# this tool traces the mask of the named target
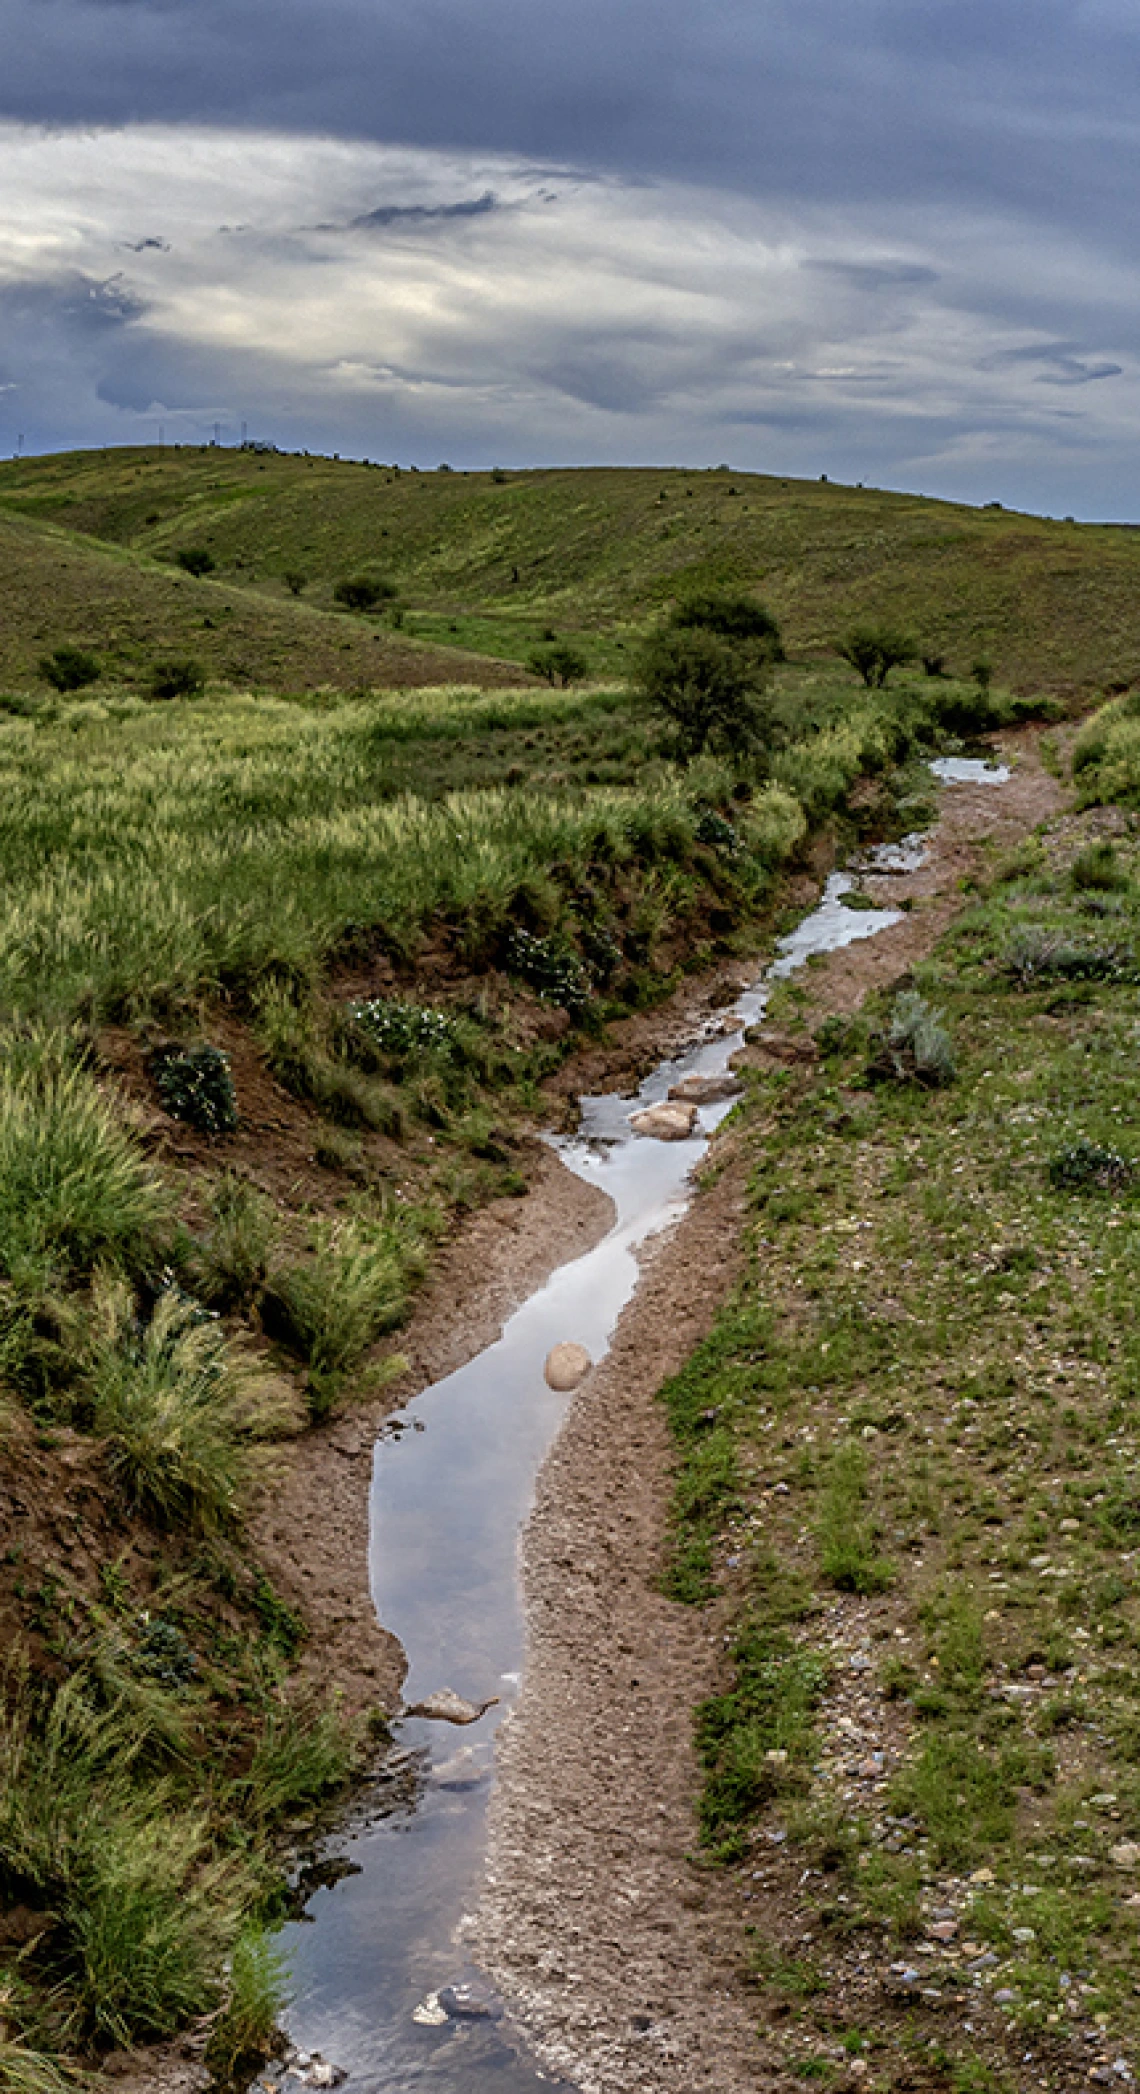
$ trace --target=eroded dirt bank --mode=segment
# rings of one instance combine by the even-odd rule
[[[523,1550],[529,1643],[524,1692],[500,1739],[498,1784],[491,1808],[491,1856],[474,1945],[546,2067],[590,2094],[752,2093],[794,2085],[766,2051],[741,1971],[744,1936],[738,1890],[693,1862],[698,1773],[691,1741],[691,1709],[721,1680],[722,1636],[714,1612],[685,1609],[656,1592],[669,1503],[671,1448],[655,1391],[705,1334],[739,1267],[739,1235],[751,1140],[730,1128],[716,1145],[702,1192],[677,1230],[654,1247],[610,1354],[583,1387],[543,1471]],[[927,863],[915,874],[870,885],[886,899],[911,898],[911,911],[893,928],[833,956],[801,977],[816,1014],[853,1009],[871,989],[889,984],[932,947],[962,903],[961,883],[977,866],[987,845],[1009,845],[1065,805],[1065,791],[1041,765],[1036,735],[1003,738],[1016,769],[1008,786],[953,787],[946,792]]]

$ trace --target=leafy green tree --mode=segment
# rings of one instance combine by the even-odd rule
[[[333,591],[334,600],[348,610],[363,613],[375,610],[383,603],[390,602],[396,595],[395,585],[385,577],[362,574],[343,578],[335,584]]]
[[[727,591],[704,591],[683,599],[675,608],[670,623],[679,630],[699,629],[715,633],[732,642],[759,651],[770,661],[777,662],[785,659],[778,623],[772,614],[751,596]]]
[[[63,644],[41,659],[38,666],[41,675],[61,693],[72,692],[93,684],[101,676],[101,666],[96,656],[73,645]]]
[[[772,715],[765,698],[766,664],[715,632],[697,626],[689,630],[666,629],[642,647],[634,684],[642,698],[671,724],[672,754],[687,763],[707,749],[720,750],[738,760],[758,750],[772,733]]]
[[[180,548],[176,554],[176,562],[184,571],[197,578],[203,577],[214,570],[216,564],[212,553],[204,546]]]
[[[883,688],[892,669],[915,659],[916,649],[912,640],[894,628],[884,624],[863,623],[853,627],[836,644],[837,653],[855,668],[868,688]]]
[[[565,642],[534,649],[527,658],[527,667],[552,685],[557,681],[564,688],[584,678],[588,671],[588,664],[585,656]]]

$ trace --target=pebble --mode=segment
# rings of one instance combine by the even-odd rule
[[[697,1106],[739,1097],[742,1093],[742,1086],[739,1079],[730,1074],[716,1076],[692,1074],[683,1078],[671,1087],[668,1094],[668,1100]]]
[[[957,1937],[959,1930],[957,1920],[941,1920],[933,1923],[927,1927],[926,1932],[931,1939],[948,1944]]]
[[[460,1725],[474,1724],[489,1708],[498,1705],[499,1697],[493,1696],[478,1704],[468,1701],[447,1687],[434,1693],[421,1702],[404,1708],[403,1714],[407,1717],[418,1717],[426,1720],[445,1721]]]
[[[1123,1870],[1134,1870],[1140,1863],[1140,1845],[1131,1841],[1122,1841],[1110,1849],[1110,1857],[1114,1865]]]

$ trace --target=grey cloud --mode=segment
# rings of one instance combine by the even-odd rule
[[[894,288],[922,287],[938,282],[940,273],[930,266],[900,261],[895,262],[859,263],[828,259],[809,259],[804,265],[807,269],[826,274],[846,282],[859,290],[875,291]]]
[[[399,225],[415,226],[431,222],[445,222],[478,217],[502,208],[494,192],[487,190],[478,197],[441,205],[384,205],[349,220],[349,230],[384,229]],[[334,230],[323,226],[321,230]]]
[[[161,237],[149,236],[136,241],[120,243],[124,250],[138,254],[151,250],[165,253],[170,251],[171,243]]]
[[[1046,367],[1035,374],[1034,383],[1061,386],[1081,385],[1123,375],[1123,365],[1105,359],[1089,360],[1079,344],[1065,341],[1044,344],[1026,345],[1001,351],[983,360],[979,368],[990,370],[1019,365],[1040,364]]]

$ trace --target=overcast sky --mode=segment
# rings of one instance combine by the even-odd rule
[[[568,462],[716,463],[913,489],[1058,513],[1140,519],[1137,138],[1140,127],[1140,13],[1135,0],[603,0],[319,0],[0,0],[0,453],[94,443],[239,437],[428,466]]]

